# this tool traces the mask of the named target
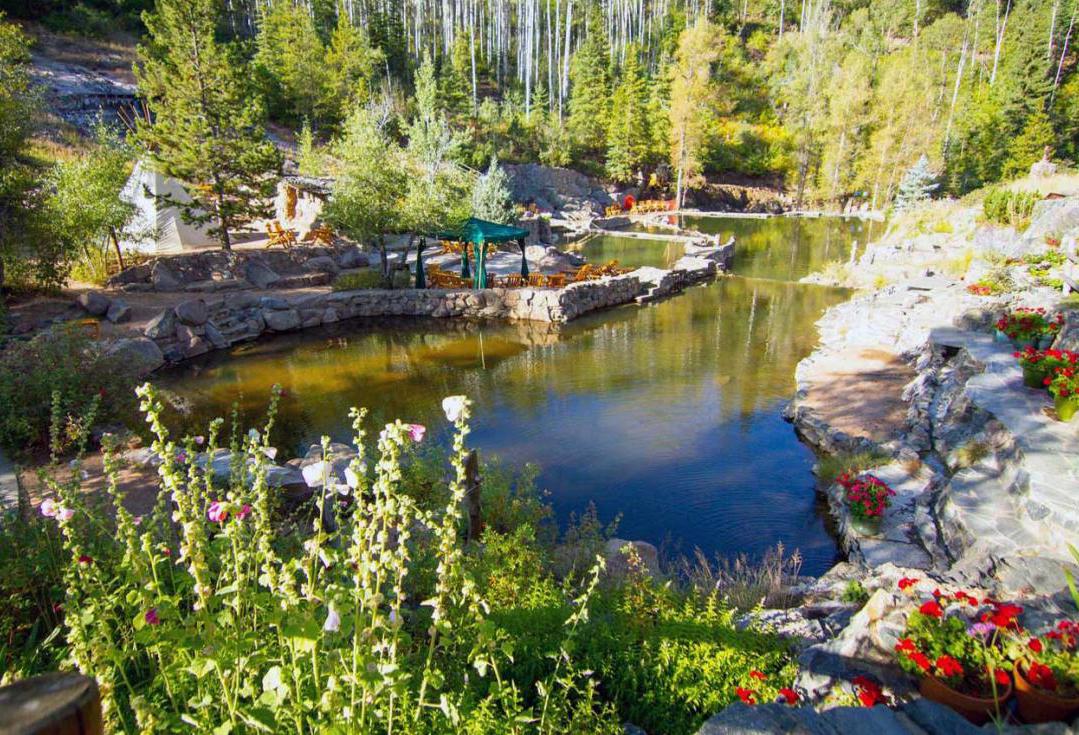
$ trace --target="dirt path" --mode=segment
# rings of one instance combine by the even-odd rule
[[[808,396],[799,404],[807,407],[817,417],[833,428],[855,437],[864,436],[879,444],[896,438],[905,427],[908,404],[902,397],[903,389],[916,375],[915,371],[894,354],[880,349],[849,348],[838,352],[828,352],[817,357],[808,371],[801,378],[809,385]]]

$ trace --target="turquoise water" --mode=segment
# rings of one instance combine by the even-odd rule
[[[375,422],[399,418],[431,425],[434,441],[446,441],[439,403],[445,395],[465,393],[475,401],[473,443],[485,456],[497,455],[512,464],[537,463],[541,484],[561,521],[595,503],[603,520],[621,514],[619,537],[642,539],[685,553],[697,546],[709,555],[760,554],[780,541],[803,554],[805,573],[822,573],[838,555],[814,492],[813,457],[780,414],[794,390],[793,369],[818,339],[812,325],[825,308],[846,298],[845,291],[790,283],[821,258],[820,249],[842,251],[843,244],[808,227],[796,239],[769,229],[774,220],[713,220],[736,228],[754,245],[736,259],[736,270],[755,277],[727,277],[648,307],[627,306],[584,317],[566,326],[398,319],[354,320],[322,329],[256,342],[186,364],[161,377],[166,386],[186,395],[191,412],[178,420],[193,428],[212,417],[227,414],[234,400],[253,421],[263,409],[271,384],[281,383],[286,390],[274,441],[288,457],[327,434],[341,441],[349,440],[348,406],[368,406]],[[660,265],[671,262],[670,242],[611,237],[583,247],[593,259]]]

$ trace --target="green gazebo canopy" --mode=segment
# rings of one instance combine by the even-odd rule
[[[457,231],[440,233],[438,239],[475,243],[499,243],[519,240],[528,236],[529,230],[470,217]]]
[[[465,278],[472,277],[473,287],[478,289],[487,288],[486,258],[487,244],[518,241],[521,251],[521,275],[526,278],[529,274],[527,260],[525,254],[525,242],[530,233],[525,229],[470,217],[460,228],[453,232],[439,233],[438,239],[472,243],[474,252],[475,274],[470,272],[467,248],[462,253],[461,275]]]

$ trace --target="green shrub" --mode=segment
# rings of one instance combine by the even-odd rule
[[[986,220],[993,223],[1012,226],[1022,230],[1028,224],[1035,205],[1040,199],[1038,193],[1018,191],[1002,188],[990,190],[983,201],[983,213]]]
[[[58,410],[64,424],[61,434],[72,432],[93,401],[101,403],[97,415],[99,421],[108,422],[133,415],[135,406],[134,387],[137,376],[134,367],[119,356],[108,356],[101,344],[73,326],[62,326],[42,333],[27,341],[11,341],[0,355],[0,445],[14,452],[32,451],[44,446],[48,439],[53,410]],[[53,395],[58,395],[58,404],[53,405]]]
[[[869,594],[859,580],[849,580],[845,586],[841,596],[841,601],[852,604],[862,604],[868,600]]]
[[[887,463],[891,460],[891,455],[881,450],[873,450],[854,453],[843,453],[832,455],[825,455],[819,459],[817,467],[817,476],[824,485],[831,485],[839,475],[846,473],[859,473]]]
[[[347,291],[351,290],[384,288],[382,277],[377,269],[365,269],[339,275],[335,280],[332,286],[333,291]],[[396,270],[392,275],[394,288],[407,288],[412,286],[415,278],[406,270]]]

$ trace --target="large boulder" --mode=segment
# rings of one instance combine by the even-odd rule
[[[107,312],[111,303],[109,298],[100,292],[94,291],[89,291],[80,294],[77,298],[77,304],[89,314],[93,316],[104,316]]]
[[[273,270],[265,264],[258,260],[249,260],[245,267],[245,279],[259,289],[265,289],[271,286],[279,280],[280,276]]]
[[[173,336],[176,329],[176,320],[174,312],[172,308],[166,308],[151,320],[144,330],[144,334],[151,339],[165,339]]]
[[[604,550],[607,574],[614,579],[623,579],[629,574],[634,563],[633,556],[638,557],[640,564],[640,570],[644,572],[649,576],[655,577],[659,575],[658,553],[656,547],[648,542],[640,541],[628,541],[623,539],[613,538],[607,541]]]
[[[153,265],[151,269],[150,280],[156,290],[163,291],[172,291],[181,289],[181,282],[179,278],[171,268],[163,260],[158,260]]]
[[[132,307],[122,300],[116,299],[111,302],[106,313],[107,320],[113,323],[122,323],[131,320],[132,311]]]
[[[165,358],[161,350],[153,340],[145,337],[119,339],[112,343],[107,350],[107,354],[111,356],[119,356],[124,363],[135,367],[139,374],[149,373],[165,363]]]
[[[308,259],[303,265],[304,270],[310,272],[336,274],[340,269],[334,259],[328,256],[319,256]]]
[[[369,257],[359,248],[354,246],[344,250],[337,255],[336,259],[336,263],[339,268],[343,270],[365,267],[369,265]]]
[[[206,323],[209,317],[209,310],[207,304],[201,299],[193,299],[182,302],[175,307],[175,314],[181,323],[192,326],[200,326]]]
[[[280,332],[293,330],[299,328],[302,322],[299,312],[294,309],[279,310],[269,309],[265,309],[262,313],[263,318],[268,329]]]

